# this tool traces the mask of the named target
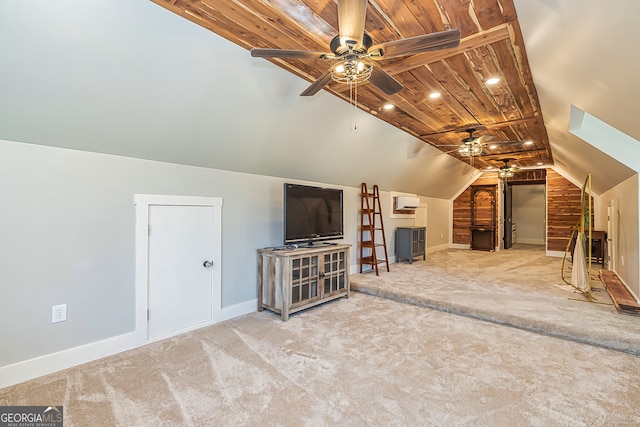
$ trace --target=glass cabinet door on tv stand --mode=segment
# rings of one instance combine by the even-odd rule
[[[308,248],[284,249],[275,248],[258,249],[258,311],[265,309],[281,314],[283,320],[288,320],[290,314],[336,298],[349,296],[350,288],[348,272],[349,266],[349,255],[350,245],[342,244],[335,245],[325,245]]]
[[[303,255],[305,256],[292,257],[290,261],[291,265],[291,307],[294,308],[299,305],[308,304],[318,299],[320,295],[319,290],[319,259],[318,255]]]

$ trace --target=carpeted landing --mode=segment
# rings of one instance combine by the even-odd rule
[[[64,405],[65,426],[281,426],[286,427],[463,426],[640,426],[640,357],[630,354],[495,324],[505,320],[481,321],[473,317],[488,316],[489,306],[518,319],[529,317],[541,329],[574,317],[585,330],[599,328],[600,335],[608,331],[622,343],[631,336],[615,335],[615,327],[637,332],[637,327],[629,323],[610,306],[574,301],[572,292],[559,285],[555,260],[526,253],[519,261],[511,258],[512,253],[485,254],[466,251],[449,251],[430,255],[427,262],[392,266],[392,273],[354,278],[359,288],[384,293],[383,280],[413,299],[417,295],[439,301],[437,310],[354,292],[350,299],[341,299],[293,314],[287,323],[269,311],[253,313],[0,390],[0,405]],[[454,311],[466,305],[481,315],[467,317],[441,311]],[[500,271],[488,274],[490,264]],[[520,279],[509,286],[502,281]],[[546,293],[533,290],[545,285]],[[530,279],[524,272],[537,272]],[[573,334],[581,327],[572,324]]]
[[[353,290],[401,302],[448,312],[525,330],[614,350],[640,355],[640,318],[618,313],[610,297],[599,278],[599,266],[592,265],[593,292],[596,302],[590,303],[578,292],[562,280],[561,272],[563,267],[562,258],[546,256],[543,246],[519,244],[506,251],[492,252],[452,249],[427,254],[427,260],[392,264],[388,273],[383,269],[378,277],[373,273],[351,275],[351,285]],[[566,280],[570,280],[570,262],[564,264]]]

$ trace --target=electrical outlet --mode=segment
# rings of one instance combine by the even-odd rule
[[[624,266],[624,256],[621,256],[621,265]]]
[[[66,321],[67,311],[67,306],[66,304],[62,304],[60,305],[52,306],[52,323],[63,322],[61,321]]]

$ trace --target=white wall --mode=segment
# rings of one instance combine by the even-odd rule
[[[640,268],[640,256],[638,238],[639,233],[638,226],[638,211],[639,207],[638,196],[638,174],[637,174],[598,197],[595,227],[600,230],[607,230],[607,207],[612,200],[617,207],[616,212],[616,233],[618,240],[614,241],[616,258],[615,263],[615,272],[619,277],[635,295],[637,300],[640,296],[639,272]]]
[[[427,239],[426,244],[427,252],[440,250],[448,248],[449,242],[449,232],[451,225],[450,211],[449,207],[450,203],[448,200],[429,197],[420,197],[421,206],[427,205]],[[423,225],[416,216],[422,213],[417,211],[416,214],[406,218],[391,218],[385,220],[385,230],[387,237],[387,244],[394,254],[395,252],[395,230],[397,227],[410,226],[422,226]],[[391,194],[383,191],[383,213],[387,206],[392,206],[390,198]]]
[[[282,245],[282,187],[284,182],[303,182],[294,180],[218,170],[0,140],[0,225],[0,325],[0,368],[42,356],[129,333],[134,330],[135,228],[134,194],[156,194],[222,197],[222,308],[254,300],[257,294],[257,248]],[[360,188],[338,187],[345,191],[345,242],[352,244],[352,271],[356,270],[357,232]],[[381,192],[390,259],[395,257],[391,237],[396,226],[404,223],[389,220],[386,210],[389,192]],[[51,324],[51,305],[68,304],[67,322]],[[449,202],[431,198],[428,206],[436,208],[429,218],[438,219],[437,206]]]
[[[517,243],[537,244],[545,244],[545,202],[546,200],[544,184],[537,184],[533,185],[512,185],[512,220],[516,225],[516,239]]]

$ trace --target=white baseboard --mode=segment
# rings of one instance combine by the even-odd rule
[[[256,299],[251,300],[240,303],[227,307],[223,307],[221,311],[221,317],[218,321],[223,321],[238,317],[257,311],[258,303],[257,297]]]
[[[516,242],[513,244],[518,243],[527,244],[538,245],[542,245],[546,244],[544,239],[526,238],[518,237]]]
[[[443,250],[449,249],[450,247],[451,246],[447,243],[439,245],[436,246],[426,248],[426,252],[427,254],[437,252]]]
[[[0,368],[0,388],[6,387],[38,377],[95,360],[137,347],[135,331],[125,334],[90,343],[9,365]]]
[[[453,244],[449,244],[449,248],[456,249],[470,249],[471,247],[470,245],[466,244],[459,244],[451,243]]]
[[[565,253],[564,251],[551,251],[547,250],[546,252],[546,256],[553,257],[564,257]]]
[[[140,346],[138,341],[136,332],[130,332],[121,335],[90,343],[5,366],[0,368],[0,388],[3,388],[85,363],[135,348]],[[257,298],[245,302],[222,308],[220,318],[215,323],[227,320],[257,311]]]
[[[359,265],[355,264],[357,265],[351,265],[349,269],[349,274],[351,275],[356,274],[360,274],[359,267]],[[365,273],[376,270],[374,266],[365,266],[364,270],[363,268],[363,273]],[[396,258],[394,255],[393,257],[389,257],[388,260],[389,265],[396,263]],[[386,267],[382,267],[385,268],[386,271]]]

